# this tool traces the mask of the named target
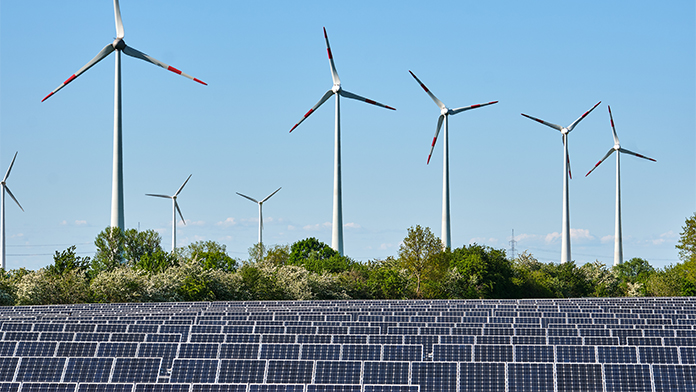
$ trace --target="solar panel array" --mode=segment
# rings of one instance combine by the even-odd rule
[[[183,391],[189,392],[241,391],[359,392],[502,391],[604,391],[696,391],[696,298],[656,298],[511,300],[334,301],[236,302],[65,305],[9,307],[0,308],[0,391]]]

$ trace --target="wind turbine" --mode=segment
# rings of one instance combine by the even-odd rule
[[[569,198],[568,191],[568,182],[570,175],[570,162],[568,152],[568,135],[578,124],[584,118],[602,102],[600,101],[567,127],[563,127],[522,113],[523,116],[555,129],[561,132],[564,148],[564,165],[563,169],[564,173],[563,182],[563,201],[562,205],[563,211],[562,223],[561,246],[561,263],[565,263],[571,261],[570,236]]]
[[[621,223],[620,178],[620,154],[624,153],[655,162],[656,160],[628,150],[621,147],[615,128],[611,111],[610,106],[608,106],[612,130],[612,134],[614,141],[614,145],[608,152],[586,175],[586,177],[600,165],[605,160],[613,153],[616,152],[616,205],[615,210],[614,263],[615,267],[623,262],[622,233]]]
[[[1,258],[0,267],[6,272],[6,246],[5,223],[5,191],[12,198],[22,211],[24,211],[20,204],[10,190],[6,183],[9,176],[17,155],[17,151],[5,175],[0,183],[1,188],[0,197],[0,238]]]
[[[269,199],[281,189],[280,186],[277,190],[272,193],[262,200],[258,201],[255,199],[240,193],[236,192],[238,195],[258,204],[259,212],[259,221],[258,242],[260,244],[262,244],[262,234],[263,224],[262,207],[263,203]]]
[[[173,203],[172,238],[172,252],[174,252],[176,248],[176,215],[177,210],[185,226],[185,221],[178,205],[177,201],[177,197],[191,177],[193,175],[189,175],[189,176],[186,180],[176,192],[175,194],[171,196],[158,194],[145,194],[148,196],[166,198],[171,199]]]
[[[193,80],[204,85],[207,84],[179,70],[126,45],[124,39],[124,29],[121,17],[119,1],[114,0],[114,8],[117,37],[112,43],[108,44],[90,61],[44,98],[43,102],[97,63],[115,51],[115,83],[113,157],[111,214],[111,227],[119,227],[121,231],[125,229],[123,193],[122,133],[121,77],[121,52],[129,56],[134,57],[153,64]]]
[[[440,109],[440,114],[435,135],[432,142],[430,151],[427,162],[428,165],[439,133],[444,121],[443,148],[444,152],[443,165],[443,195],[442,218],[442,228],[441,239],[445,248],[451,248],[450,206],[449,193],[449,172],[448,141],[448,117],[465,111],[497,103],[498,101],[491,102],[452,109],[447,108],[416,76],[410,69],[409,72]]]
[[[335,67],[334,61],[325,27],[324,34],[333,82],[332,88],[325,93],[319,101],[305,114],[301,120],[292,127],[291,132],[333,95],[336,97],[335,114],[335,133],[334,156],[334,180],[333,203],[332,244],[332,248],[343,255],[342,195],[341,166],[340,129],[340,97],[350,98],[393,110],[397,110],[391,107],[346,91],[341,86],[341,82]]]

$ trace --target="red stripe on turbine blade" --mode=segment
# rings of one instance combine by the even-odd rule
[[[491,101],[493,102],[489,102],[489,104],[495,104],[499,102],[500,101]]]
[[[474,104],[476,105],[472,105],[471,108],[477,108],[481,106],[481,104]]]
[[[295,124],[289,132],[291,132],[300,124],[298,123],[296,124]]]
[[[431,155],[428,156],[427,164],[429,164],[430,158],[431,160]]]
[[[193,80],[204,85],[206,85],[208,84],[196,78],[193,79]]]
[[[52,92],[49,94],[44,98],[43,98],[41,102],[43,102],[55,93]]]
[[[313,111],[313,109],[310,109],[304,116],[304,118],[307,118]]]
[[[423,84],[420,84],[423,89],[427,92],[429,92],[428,88]]]
[[[369,99],[365,99],[365,102],[368,103],[375,105],[376,105],[378,104],[374,101]]]
[[[327,51],[329,59],[332,59],[332,53],[330,49],[331,48],[327,48]]]
[[[182,71],[179,70],[171,66],[168,66],[168,70],[180,75],[181,75]]]
[[[396,109],[387,105],[385,105],[385,107],[392,110],[396,110]]]
[[[66,85],[76,78],[76,77],[74,74],[66,80],[63,84],[64,85]]]
[[[436,137],[434,137],[432,142],[431,146],[434,146],[436,142]]]
[[[536,121],[540,123],[544,124],[544,121],[539,119],[533,119]]]

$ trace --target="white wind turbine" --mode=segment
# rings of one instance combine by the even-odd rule
[[[328,38],[325,28],[324,29],[324,34],[333,82],[332,88],[305,114],[301,120],[292,127],[291,132],[296,128],[310,115],[333,95],[336,97],[335,114],[335,133],[334,156],[334,180],[333,203],[332,244],[332,248],[343,255],[342,195],[341,166],[340,129],[340,97],[354,99],[378,106],[393,110],[396,110],[391,107],[346,91],[342,89],[340,79],[336,70]]]
[[[115,85],[114,118],[113,159],[112,182],[111,223],[111,227],[118,227],[123,230],[125,229],[123,190],[122,134],[121,76],[121,52],[129,56],[137,58],[161,67],[205,85],[205,83],[175,68],[153,58],[125,44],[124,37],[124,29],[120,12],[119,0],[114,0],[114,7],[117,37],[113,42],[107,45],[90,61],[44,98],[42,102],[50,97],[90,68],[106,57],[112,52],[116,51],[115,60]]]
[[[571,124],[567,127],[563,127],[522,113],[523,116],[555,129],[561,132],[564,148],[564,165],[563,169],[564,173],[563,182],[563,207],[561,245],[561,263],[565,263],[571,261],[570,236],[569,200],[568,189],[568,181],[571,176],[570,169],[570,162],[568,152],[568,135],[578,124],[584,118],[602,102],[600,101]]]
[[[612,130],[612,134],[614,141],[614,145],[608,152],[586,175],[586,177],[600,165],[605,160],[613,153],[616,152],[616,200],[615,209],[614,264],[615,266],[621,264],[623,261],[622,234],[621,219],[620,164],[620,154],[624,153],[655,162],[656,160],[628,150],[621,147],[615,128],[611,111],[610,106],[608,106]]]
[[[172,232],[172,252],[174,252],[176,248],[176,218],[177,210],[185,226],[185,221],[179,207],[177,202],[177,198],[179,194],[190,179],[192,175],[190,175],[186,180],[176,192],[175,194],[171,196],[158,194],[145,194],[148,196],[166,198],[171,199],[173,203],[173,209]]]
[[[238,195],[258,204],[259,212],[259,221],[258,242],[260,244],[262,244],[263,217],[262,212],[262,207],[263,203],[269,199],[281,189],[281,186],[278,189],[260,201],[240,193],[236,192]]]
[[[441,240],[445,248],[451,248],[450,202],[449,197],[449,177],[448,134],[448,119],[450,115],[454,115],[469,110],[497,103],[498,101],[491,102],[452,109],[447,108],[416,76],[410,69],[409,72],[440,109],[440,114],[435,135],[432,142],[430,151],[427,162],[428,165],[439,133],[444,121],[443,148],[444,152],[443,163],[443,195]]]
[[[6,272],[6,245],[5,222],[5,193],[7,192],[11,198],[12,198],[22,211],[24,211],[20,204],[10,190],[6,183],[9,176],[17,155],[17,151],[5,175],[0,183],[1,188],[0,195],[0,248],[1,256],[0,268]]]

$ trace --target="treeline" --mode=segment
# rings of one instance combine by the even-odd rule
[[[22,305],[84,303],[275,300],[398,299],[438,298],[443,299],[612,297],[631,296],[696,296],[696,215],[688,219],[678,246],[682,263],[656,270],[644,259],[634,258],[616,267],[609,267],[598,261],[579,266],[572,262],[559,264],[538,262],[528,251],[511,260],[507,258],[505,251],[478,244],[443,250],[440,240],[427,228],[417,226],[409,228],[396,256],[362,263],[343,256],[315,238],[308,238],[289,245],[277,245],[266,248],[258,244],[250,249],[248,260],[238,260],[229,256],[224,245],[212,241],[196,242],[171,254],[162,250],[160,234],[150,230],[140,232],[132,229],[123,232],[117,228],[106,228],[95,240],[97,251],[93,258],[77,256],[75,245],[55,254],[51,266],[34,271],[19,269],[0,274],[0,305]]]

